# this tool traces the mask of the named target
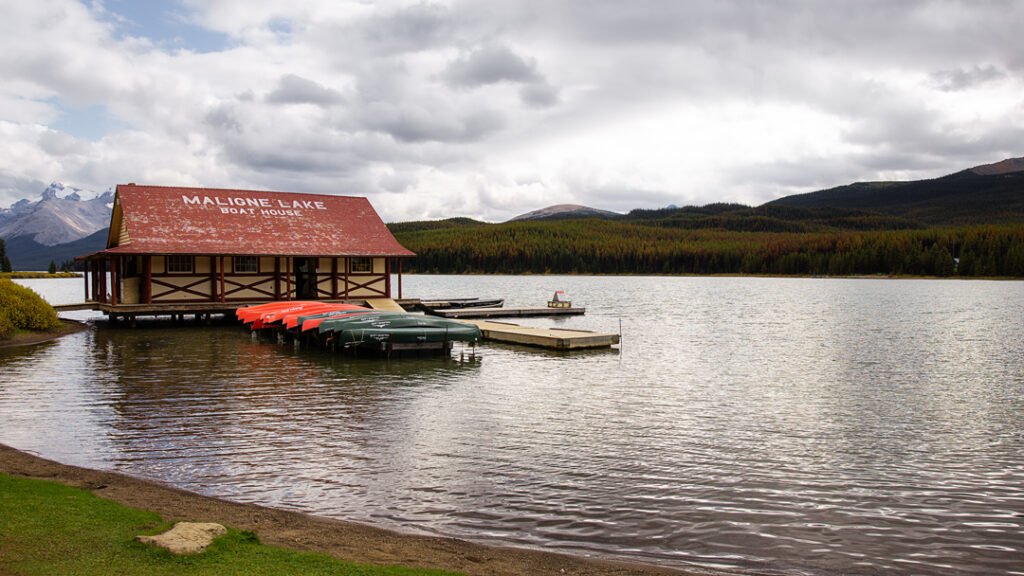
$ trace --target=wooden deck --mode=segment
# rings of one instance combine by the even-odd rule
[[[489,318],[534,317],[576,315],[585,315],[586,308],[551,308],[547,307],[525,308],[506,308],[465,308],[436,310],[429,313],[437,316],[454,319]]]
[[[58,312],[64,312],[86,310],[97,310],[97,303],[87,302],[85,303],[81,303],[58,305],[54,305],[53,308]]]
[[[390,298],[370,298],[365,301],[367,306],[375,310],[394,312],[405,312],[406,310],[394,300]]]
[[[140,304],[122,304],[112,305],[108,303],[91,302],[57,305],[53,308],[58,312],[65,312],[83,310],[92,310],[102,312],[110,316],[132,318],[131,317],[221,314],[233,316],[237,308],[268,303],[268,301],[218,302],[200,301],[196,302]],[[388,308],[375,307],[375,309],[402,311],[406,308],[414,308],[420,303],[418,299],[376,299],[379,306],[388,306]],[[360,305],[372,306],[370,300],[359,298],[347,300],[319,300],[320,302],[339,303],[349,303]],[[383,304],[380,300],[386,300]]]
[[[620,336],[616,334],[605,334],[581,330],[570,330],[551,328],[542,328],[523,326],[509,323],[480,320],[461,320],[462,322],[479,327],[485,340],[533,346],[559,350],[585,349],[596,348],[606,348],[620,343]]]

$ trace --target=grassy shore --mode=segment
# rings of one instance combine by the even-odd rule
[[[257,534],[261,542],[274,546],[326,555],[346,563],[378,566],[403,566],[414,571],[405,574],[442,574],[453,571],[471,576],[657,576],[709,576],[710,572],[558,554],[546,551],[486,545],[453,538],[402,533],[366,525],[208,497],[121,474],[66,465],[0,444],[0,474],[19,479],[42,480],[89,491],[105,501],[136,510],[146,510],[172,521],[209,521]],[[49,523],[53,531],[42,536],[64,550],[80,551],[88,546],[67,544],[72,534],[89,533],[94,511],[87,514],[64,511],[64,504],[70,495],[57,492],[36,501],[36,508],[46,508],[48,512],[35,512],[28,508],[29,499],[0,485],[0,498],[14,498],[0,505],[0,574],[92,574],[84,571],[63,570],[62,558],[56,558],[57,565],[31,573],[19,566],[17,570],[4,563],[14,561],[13,551],[18,550],[19,562],[24,562],[28,545],[45,552],[45,545],[20,542],[24,528],[8,529],[9,507],[25,508],[13,517],[23,517],[18,523],[35,522]],[[141,521],[139,530],[125,530],[117,544],[135,555],[134,544],[126,541],[138,533],[159,531],[159,519]],[[193,574],[173,563],[166,573]],[[105,570],[97,573],[135,573],[129,570]],[[220,573],[235,574],[229,567],[221,566]],[[360,565],[361,574],[377,574]],[[18,544],[5,535],[12,532]],[[61,519],[56,524],[51,514]]]
[[[380,567],[344,562],[322,554],[302,552],[260,544],[254,533],[230,528],[227,534],[217,539],[209,549],[197,555],[178,556],[154,547],[135,542],[135,535],[160,533],[171,526],[155,513],[130,508],[98,497],[89,492],[53,482],[0,475],[0,550],[0,573],[35,575],[75,574],[84,576],[113,574],[154,575],[285,575],[442,576],[455,573],[434,570],[399,567]]]

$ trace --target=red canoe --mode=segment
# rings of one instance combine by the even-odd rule
[[[351,316],[373,313],[378,311],[368,309],[361,310],[334,311],[326,313],[307,319],[302,323],[301,330],[303,332],[317,328],[323,322],[328,320]]]
[[[240,308],[236,309],[236,317],[244,323],[252,323],[264,314],[274,310],[291,307],[308,301],[276,301],[268,303]]]
[[[298,319],[302,316],[307,316],[324,313],[333,312],[352,311],[369,312],[372,310],[367,308],[350,304],[326,304],[321,307],[309,307],[300,312],[290,312],[283,316],[281,320],[282,324],[288,329],[294,329],[298,324]]]

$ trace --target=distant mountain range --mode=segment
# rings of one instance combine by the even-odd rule
[[[1024,156],[980,166],[935,179],[893,182],[860,182],[824,190],[784,197],[756,207],[728,203],[656,209],[640,209],[624,214],[573,204],[559,204],[513,217],[509,222],[587,219],[605,219],[676,228],[774,232],[806,232],[828,230],[908,229],[958,225],[1024,222]],[[104,248],[114,194],[110,190],[90,200],[81,200],[84,191],[55,182],[45,189],[38,201],[20,200],[7,209],[0,209],[0,237],[6,240],[8,254],[16,270],[44,270],[52,259],[57,263]],[[395,234],[405,234],[448,228],[472,227],[487,224],[463,217],[445,220],[388,224]]]
[[[923,225],[954,225],[978,223],[1024,222],[1024,158],[1012,158],[997,163],[979,166],[936,179],[899,182],[860,182],[811,193],[789,196],[770,202],[766,206],[812,209],[846,209],[887,215]]]
[[[821,227],[846,228],[917,228],[942,225],[1024,222],[1024,158],[1011,158],[996,163],[978,166],[939,178],[913,181],[860,182],[810,193],[787,196],[756,207],[727,203],[679,207],[673,205],[660,209],[636,209],[624,215],[578,205],[555,205],[518,216],[509,221],[593,218],[625,220],[661,220],[671,226],[793,232],[808,231]]]
[[[44,190],[38,200],[22,199],[8,207],[0,209],[0,237],[5,240],[7,254],[16,270],[45,270],[52,259],[57,263],[105,246],[105,234],[96,249],[96,238],[91,238],[109,225],[113,199],[113,192],[109,190],[99,195],[55,181]],[[87,200],[82,200],[84,195],[95,196]]]
[[[88,236],[71,242],[50,246],[44,245],[35,241],[29,236],[21,236],[5,240],[6,246],[6,252],[11,259],[13,270],[46,271],[51,261],[59,265],[72,260],[76,257],[96,252],[105,248],[108,234],[108,228],[103,228]]]
[[[619,213],[573,204],[559,204],[536,210],[519,215],[508,221],[539,220],[550,220],[576,218],[615,218],[623,216]]]
[[[52,246],[77,240],[92,234],[108,225],[113,201],[113,191],[108,191],[98,196],[89,192],[95,198],[82,200],[84,190],[53,182],[43,191],[39,200],[22,199],[7,208],[0,208],[0,238],[8,239],[27,236],[43,246]]]

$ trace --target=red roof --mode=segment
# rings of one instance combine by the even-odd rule
[[[129,185],[117,185],[107,253],[276,255],[285,256],[415,256],[397,242],[366,198],[262,191]]]

